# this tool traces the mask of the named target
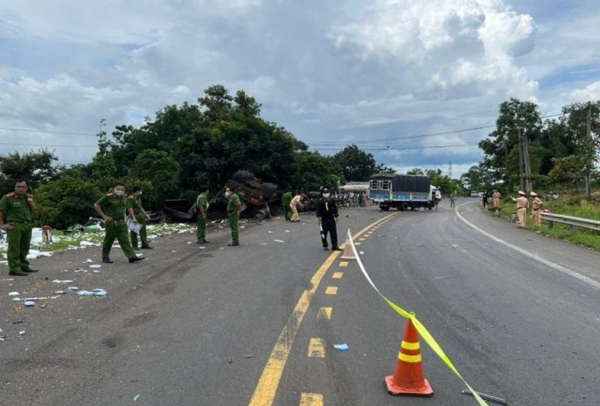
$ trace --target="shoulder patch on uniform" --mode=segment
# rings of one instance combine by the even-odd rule
[[[6,197],[10,198],[15,197],[15,192],[11,192],[7,194],[6,193]]]
[[[114,193],[108,193],[105,195],[111,197],[115,196]]]

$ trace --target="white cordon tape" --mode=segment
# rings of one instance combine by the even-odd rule
[[[423,324],[417,319],[415,315],[408,312],[384,296],[375,285],[367,272],[360,258],[353,240],[350,230],[348,230],[348,240],[349,240],[357,262],[363,274],[369,283],[373,288],[393,310],[403,317],[411,319],[415,327],[421,336],[446,365],[458,376],[469,389],[475,398],[481,406],[489,406],[466,381],[461,375],[449,358]]]

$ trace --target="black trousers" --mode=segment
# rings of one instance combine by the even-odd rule
[[[327,238],[328,233],[330,234],[331,244],[332,248],[338,248],[337,227],[335,218],[322,218],[322,222],[321,224],[323,232],[322,233],[322,239],[323,247],[328,247]]]

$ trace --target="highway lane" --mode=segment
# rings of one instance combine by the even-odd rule
[[[396,398],[387,394],[382,379],[393,372],[406,321],[393,312],[367,283],[354,261],[344,264],[337,254],[321,251],[314,217],[303,216],[304,224],[290,224],[278,219],[242,229],[242,247],[226,249],[227,233],[213,234],[205,251],[187,243],[191,236],[177,235],[164,242],[138,267],[116,266],[104,272],[113,285],[109,302],[77,301],[70,310],[57,303],[45,319],[29,320],[27,340],[2,344],[2,404],[27,405],[87,404],[192,405],[395,405],[400,404],[463,405],[477,403],[460,392],[465,386],[421,340],[425,373],[435,392],[433,399]],[[476,200],[460,200],[458,214],[445,206],[430,212],[382,212],[376,209],[344,211],[339,225],[340,241],[348,227],[355,233],[393,213],[392,217],[358,239],[362,262],[384,295],[409,311],[415,311],[470,384],[478,390],[508,399],[511,405],[597,405],[600,401],[598,288],[597,253],[525,231],[483,212]],[[256,395],[279,338],[288,354],[279,377],[268,382],[274,398]],[[335,352],[334,343],[347,343],[351,351]],[[539,256],[531,257],[511,248],[511,243]],[[316,287],[311,282],[320,271],[322,278]],[[586,276],[579,280],[563,270]],[[297,310],[303,296],[307,307]]]

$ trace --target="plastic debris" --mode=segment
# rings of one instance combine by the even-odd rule
[[[19,335],[24,335],[26,332],[26,330],[23,330],[19,332]]]
[[[140,394],[136,394],[138,395],[134,396],[133,401],[135,402],[136,400],[137,402],[140,396]]]
[[[1,327],[0,329],[0,335],[3,335],[4,333],[4,331]]]
[[[90,265],[89,268],[94,269],[100,268],[103,266],[99,264],[93,264],[95,265]]]
[[[10,292],[9,295],[9,297],[18,296],[21,294],[18,292]]]
[[[108,293],[105,289],[95,289],[91,291],[83,290],[82,290],[77,293],[80,296],[85,296],[89,297],[94,296],[102,297],[106,297]]]
[[[73,280],[59,280],[57,279],[52,281],[54,283],[62,283],[66,284],[73,283]]]
[[[24,301],[24,306],[27,307],[33,307],[37,304],[33,301],[31,300],[28,300]]]
[[[244,358],[253,358],[254,356],[254,354],[247,354],[249,355],[244,355]]]
[[[276,240],[278,239],[274,240],[274,242],[283,243],[285,242],[282,240]]]
[[[334,348],[339,351],[349,351],[349,347],[348,345],[344,343],[345,344],[334,344]]]
[[[54,294],[57,295],[63,295],[68,293],[68,291],[58,290],[60,291],[55,291]]]
[[[93,260],[89,259],[87,259],[83,262],[86,263],[93,263]]]
[[[68,289],[68,291],[78,291],[79,289],[79,288],[74,286],[70,286],[66,289]]]

